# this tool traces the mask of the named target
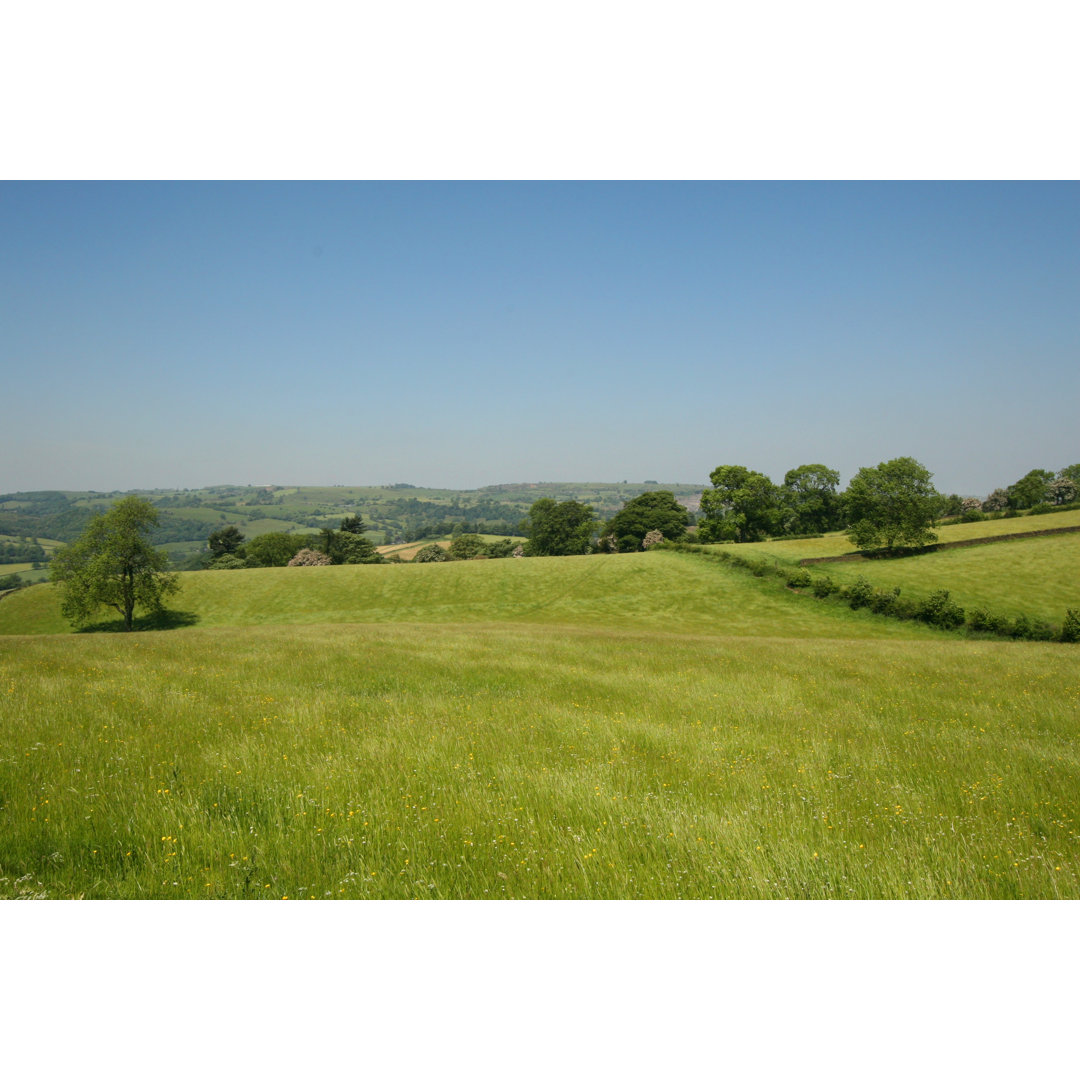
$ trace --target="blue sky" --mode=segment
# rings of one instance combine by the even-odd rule
[[[858,467],[909,454],[926,464],[940,489],[980,496],[1036,467],[1056,469],[1080,460],[1075,415],[1080,389],[1080,189],[1076,183],[622,182],[545,183],[152,183],[11,182],[0,185],[0,348],[4,408],[0,448],[0,489],[190,487],[219,483],[406,483],[465,488],[512,481],[641,479],[702,483],[719,464],[746,464],[780,481],[788,468],[818,461],[840,470],[844,484]]]

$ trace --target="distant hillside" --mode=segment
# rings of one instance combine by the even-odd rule
[[[448,534],[459,524],[465,531],[506,536],[520,533],[520,523],[536,499],[577,500],[591,505],[603,521],[614,515],[627,501],[648,490],[668,489],[686,505],[697,508],[702,484],[662,484],[650,481],[638,483],[552,482],[499,485],[472,490],[435,489],[399,484],[377,487],[353,486],[218,486],[180,491],[168,489],[102,492],[41,491],[0,494],[0,535],[69,541],[80,535],[90,517],[126,494],[138,494],[152,501],[160,510],[160,525],[152,540],[173,550],[198,550],[212,531],[233,523],[249,536],[275,530],[301,532],[336,526],[345,515],[360,514],[376,542],[401,544]]]

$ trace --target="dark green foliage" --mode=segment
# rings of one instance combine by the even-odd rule
[[[976,608],[969,611],[968,616],[968,624],[973,631],[993,634],[999,636],[1010,636],[1010,623],[1007,617]]]
[[[558,503],[551,499],[544,498],[537,501],[530,507],[528,519],[525,523],[529,541],[527,549],[529,556],[561,556],[585,554],[589,552],[595,523],[595,514],[591,507],[572,500]]]
[[[765,475],[741,466],[718,466],[709,476],[714,489],[702,492],[698,537],[705,542],[731,540],[738,542],[752,542],[781,531],[782,509],[780,503],[780,491]]]
[[[487,549],[486,553],[489,558],[503,558],[510,557],[515,549],[518,545],[518,541],[508,537],[491,542],[487,545]]]
[[[1053,506],[1045,502],[1040,502],[1031,507],[1028,512],[1029,515],[1039,515],[1053,513],[1055,509]]]
[[[661,532],[667,540],[680,541],[685,535],[688,522],[688,513],[685,507],[678,503],[671,491],[660,490],[647,492],[629,501],[604,527],[601,536],[615,536],[620,550],[641,550],[645,535],[654,530]],[[622,542],[627,536],[634,540],[633,547],[623,547]]]
[[[1026,509],[1047,501],[1049,484],[1055,479],[1054,474],[1048,470],[1034,469],[1007,488],[1008,503],[1010,508],[1017,509]]]
[[[209,567],[214,570],[223,569],[238,569],[247,568],[248,564],[244,558],[237,554],[227,553],[213,559]]]
[[[420,549],[414,557],[413,561],[418,563],[441,562],[449,561],[450,557],[447,551],[438,544],[430,544]]]
[[[488,546],[480,535],[472,533],[459,533],[453,537],[450,545],[449,552],[452,558],[460,560],[466,560],[488,555]],[[510,545],[510,551],[513,546],[512,542],[507,541]]]
[[[844,596],[853,610],[870,606],[874,593],[874,588],[871,583],[861,576],[843,590]]]
[[[361,534],[350,532],[338,532],[333,535],[331,558],[334,564],[370,564],[383,562],[383,558],[376,550],[374,544]]]
[[[311,539],[310,534],[289,534],[281,532],[270,532],[249,540],[244,547],[245,562],[249,567],[272,566],[284,567],[303,548],[308,545]]]
[[[0,542],[0,564],[5,564],[43,561],[47,559],[47,554],[40,544],[28,538],[21,538],[17,540]]]
[[[164,599],[179,589],[176,575],[167,572],[169,557],[151,546],[147,538],[157,521],[158,511],[149,502],[136,496],[129,496],[118,501],[104,514],[91,520],[82,536],[57,553],[52,562],[51,579],[61,587],[61,612],[76,625],[85,625],[102,606],[113,608],[123,616],[125,630],[132,630],[134,609],[138,606],[151,613],[163,611]]]
[[[879,548],[888,551],[898,548],[924,546],[937,538],[930,528],[938,507],[938,496],[931,482],[931,473],[913,458],[904,457],[881,463],[876,468],[861,468],[853,478],[845,495],[846,510],[850,523],[847,537],[862,550]]]
[[[789,585],[795,588],[803,588],[811,586],[813,580],[811,573],[806,569],[801,567],[789,571],[787,575],[787,580]]]
[[[4,591],[20,587],[22,583],[18,573],[10,573],[0,577],[0,590]]]
[[[1072,609],[1068,609],[1059,635],[1059,640],[1068,643],[1073,643],[1080,642],[1080,613]]]
[[[366,527],[359,515],[354,514],[345,517],[342,521],[339,528],[341,532],[352,534],[361,535],[366,531]]]
[[[874,613],[888,615],[900,615],[900,598],[901,590],[898,586],[891,590],[885,589],[875,589],[869,601],[868,606]]]
[[[824,533],[840,526],[841,501],[837,489],[839,482],[839,473],[821,464],[807,464],[788,471],[785,475],[782,490],[785,505],[789,515],[786,533]]]
[[[986,520],[987,515],[981,511],[972,509],[964,511],[961,516],[960,520],[965,523],[979,522]]]
[[[812,582],[812,590],[815,597],[823,599],[838,591],[838,587],[832,579],[826,576],[820,576],[814,578]]]
[[[965,624],[964,609],[950,599],[949,590],[937,590],[919,604],[915,609],[914,617],[922,622],[945,629],[955,629]]]
[[[207,537],[207,542],[210,552],[215,558],[225,555],[232,555],[240,548],[246,538],[235,525],[229,525],[212,533]]]

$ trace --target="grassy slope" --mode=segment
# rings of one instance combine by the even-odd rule
[[[937,588],[947,588],[952,598],[964,607],[978,607],[1013,617],[1023,613],[1060,624],[1067,608],[1080,611],[1080,534],[1068,534],[1058,537],[1047,536],[976,547],[945,550],[911,558],[828,564],[821,568],[838,581],[850,581],[861,575],[877,586],[900,587],[905,594],[924,595]]]
[[[785,593],[773,582],[669,552],[638,555],[449,564],[208,572],[186,575],[178,607],[195,612],[200,625],[167,633],[62,635],[52,587],[28,589],[0,601],[0,630],[33,629],[38,635],[0,638],[0,896],[183,897],[1080,897],[1080,665],[1075,648],[1057,645],[967,641]]]
[[[941,634],[916,624],[902,623],[785,593],[771,580],[764,581],[684,554],[658,553],[542,559],[508,559],[439,564],[286,568],[200,572],[181,575],[182,590],[169,606],[192,615],[200,627],[292,623],[468,623],[513,622],[650,629],[668,631],[802,637],[888,637],[937,639]],[[70,630],[58,612],[56,590],[51,586],[36,586],[8,596],[0,605],[0,634],[65,633]]]
[[[940,543],[951,542],[1041,530],[1080,526],[1080,510],[1057,513],[940,526],[935,529]],[[856,550],[842,533],[834,533],[818,539],[762,542],[737,546],[740,552],[757,552],[786,561],[795,562],[801,559],[853,554]]]

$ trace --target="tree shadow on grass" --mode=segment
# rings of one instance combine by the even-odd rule
[[[148,630],[170,630],[193,626],[198,623],[199,618],[194,612],[171,610],[164,610],[156,613],[134,616],[132,632]],[[123,620],[119,618],[89,624],[79,629],[76,633],[108,633],[125,632]]]

